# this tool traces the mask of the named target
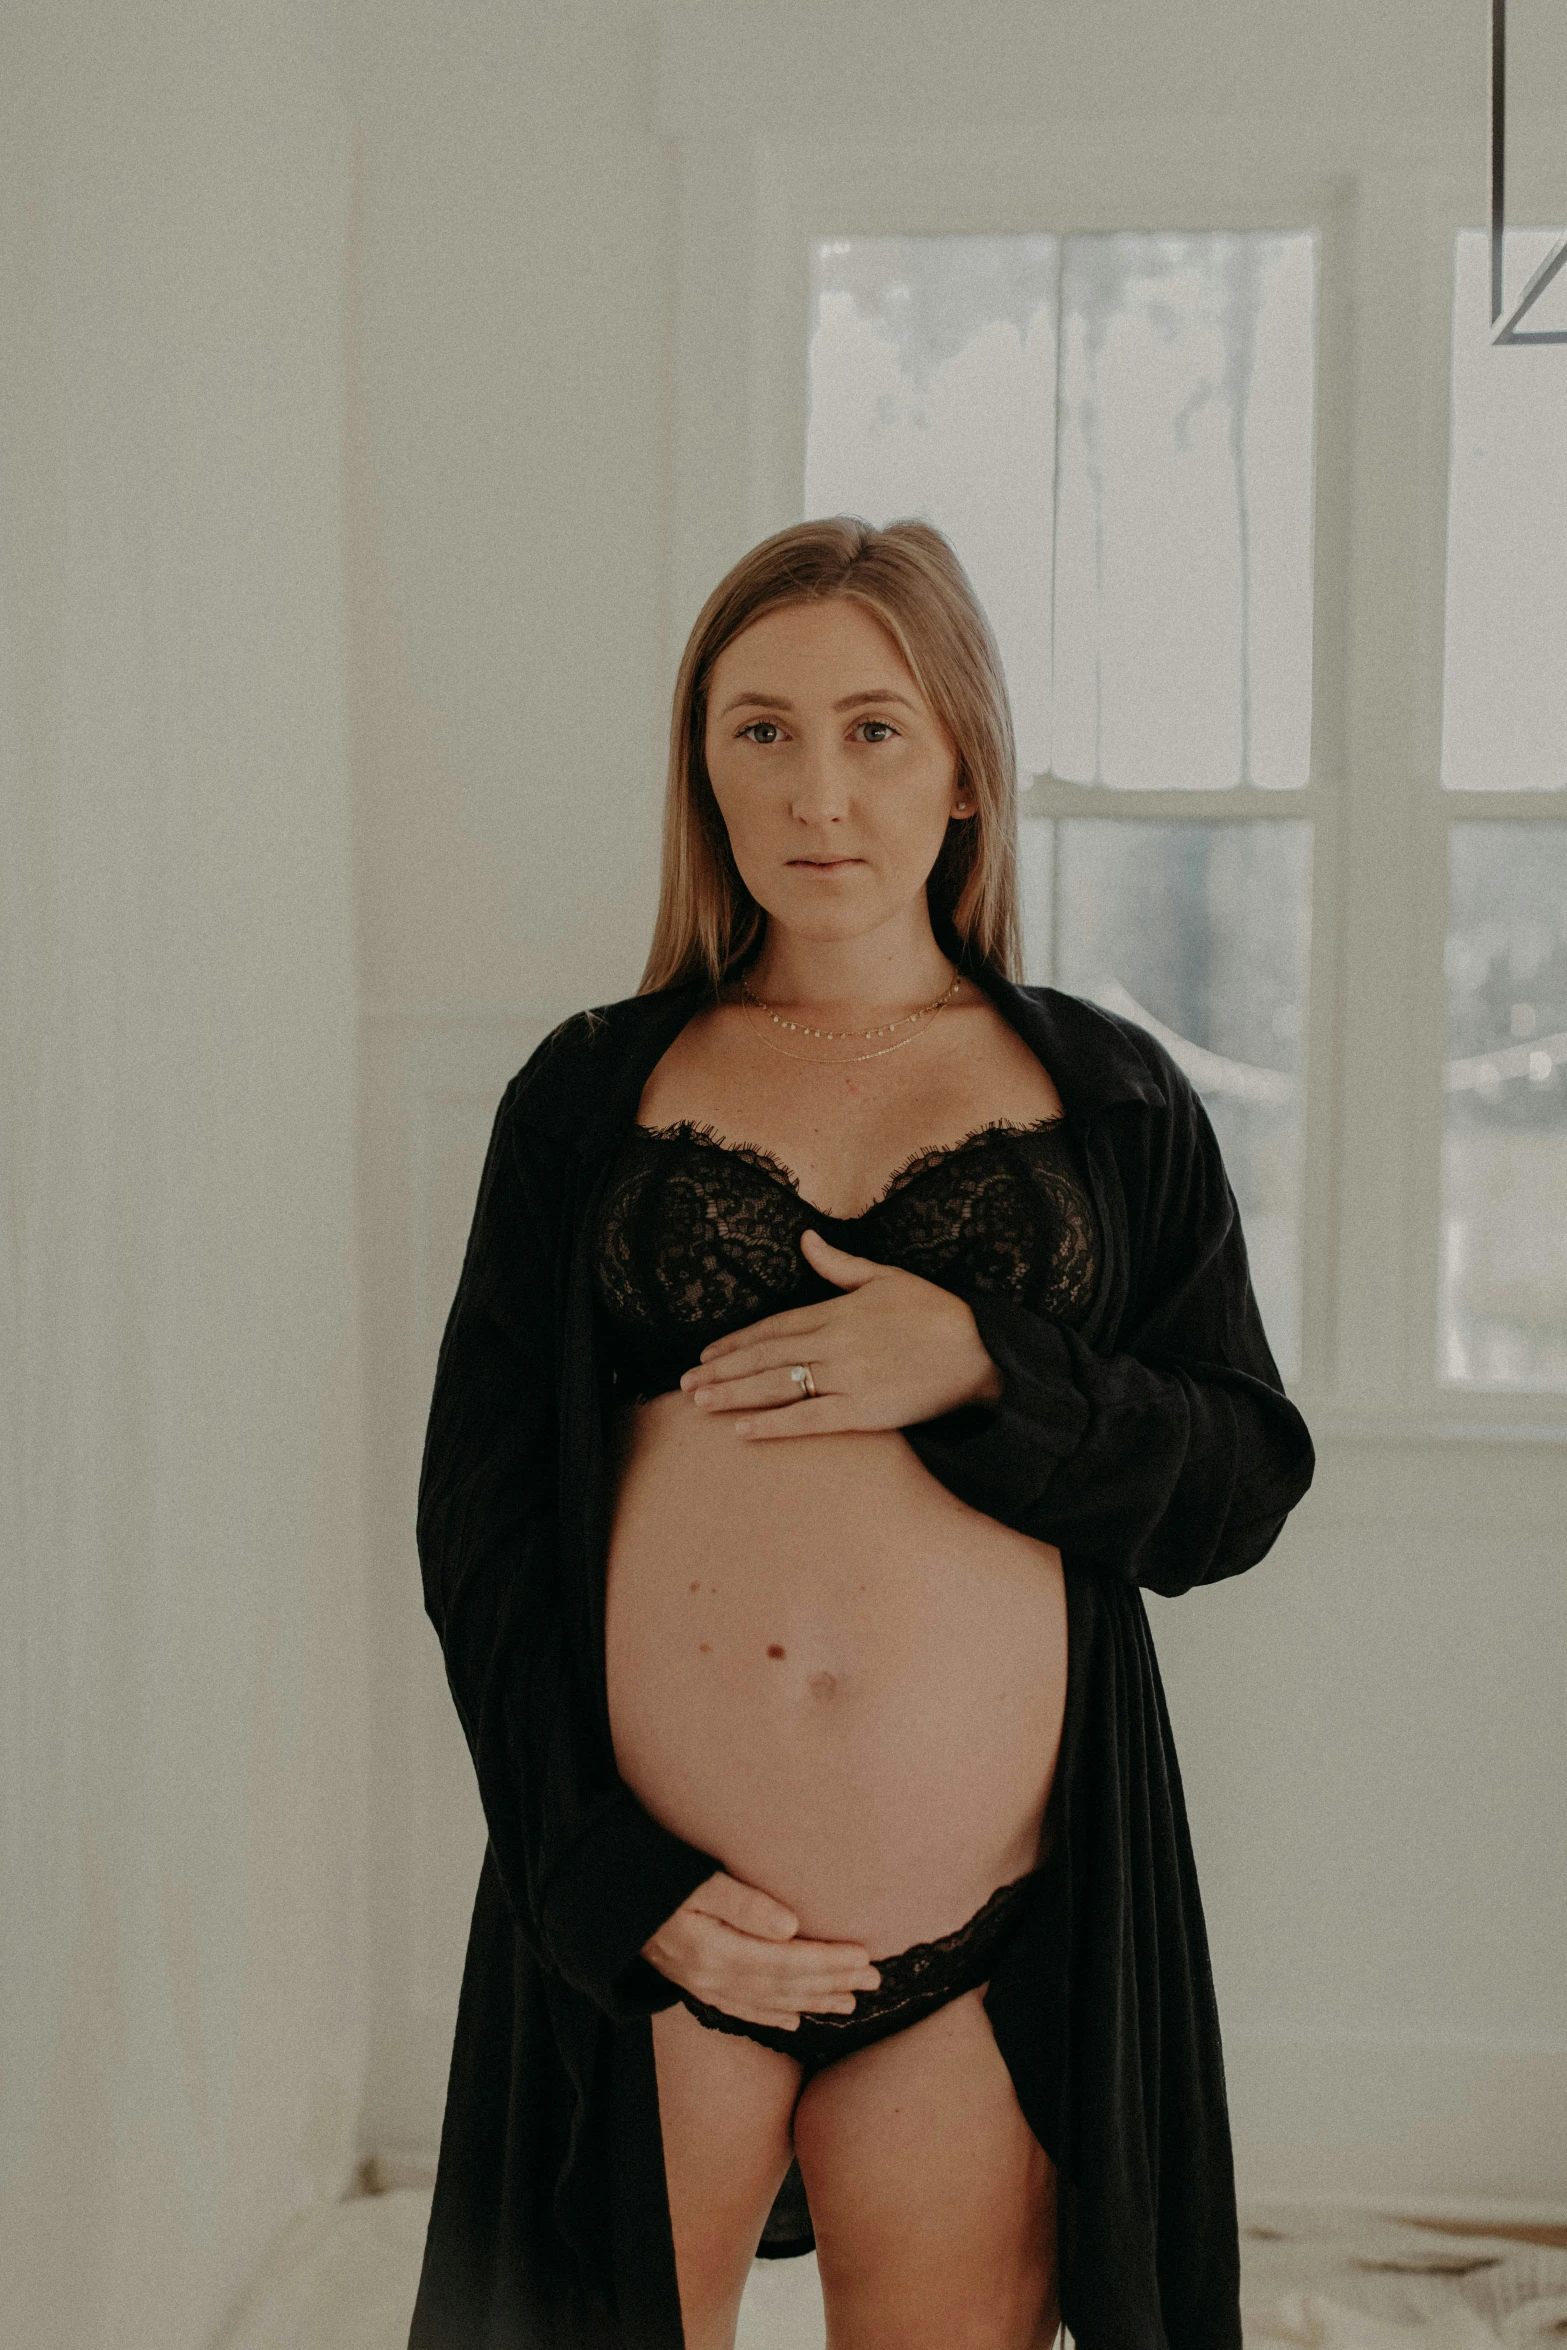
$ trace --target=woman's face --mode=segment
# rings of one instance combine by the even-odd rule
[[[868,609],[844,598],[780,607],[758,618],[723,648],[710,675],[705,733],[706,766],[742,880],[769,917],[806,937],[827,941],[855,937],[881,925],[922,892],[956,808],[957,748],[922,694],[892,637]]]

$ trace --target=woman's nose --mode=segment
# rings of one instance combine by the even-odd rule
[[[847,803],[849,780],[843,763],[832,746],[803,746],[791,780],[790,799],[791,814],[812,817],[843,813]]]

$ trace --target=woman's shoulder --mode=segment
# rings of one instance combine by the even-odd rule
[[[1040,984],[1026,984],[1018,991],[1033,1001],[1044,1021],[1046,1035],[1077,1078],[1079,1091],[1101,1104],[1126,1100],[1184,1119],[1199,1096],[1181,1051],[1182,1041],[1127,996],[1123,1003]]]
[[[524,1119],[564,1097],[568,1098],[614,1063],[628,1040],[628,1011],[639,999],[631,998],[572,1011],[545,1032],[507,1087],[505,1104]]]
[[[650,1030],[667,1011],[670,989],[625,997],[569,1013],[546,1032],[506,1087],[499,1114],[513,1126],[563,1135],[592,1107],[626,1062],[642,1048]]]

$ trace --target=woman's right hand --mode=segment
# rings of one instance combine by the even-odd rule
[[[801,1939],[795,1914],[769,1894],[720,1870],[702,1883],[642,1947],[641,1955],[668,1979],[700,2001],[740,2020],[795,2030],[803,2012],[852,2013],[856,1989],[874,1989],[881,1979],[862,1943]]]

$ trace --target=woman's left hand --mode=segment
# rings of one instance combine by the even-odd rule
[[[808,1228],[801,1245],[811,1267],[846,1290],[844,1296],[770,1316],[714,1342],[681,1381],[699,1411],[741,1411],[758,1416],[736,1421],[736,1434],[757,1438],[900,1428],[934,1418],[967,1403],[995,1400],[1001,1394],[1002,1378],[981,1340],[972,1311],[962,1299],[910,1272],[838,1250]],[[817,1393],[803,1398],[789,1367],[808,1362]]]

